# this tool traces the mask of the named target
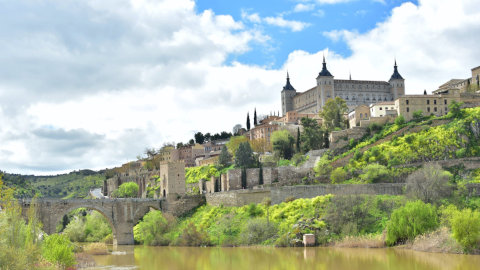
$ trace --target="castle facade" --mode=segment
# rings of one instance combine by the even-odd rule
[[[345,100],[350,111],[360,105],[368,105],[374,103],[385,101],[392,101],[405,94],[405,81],[398,71],[396,61],[394,65],[394,71],[389,81],[377,81],[355,80],[350,79],[344,80],[334,79],[334,77],[328,70],[326,65],[325,58],[323,58],[323,67],[316,79],[317,85],[304,92],[297,92],[295,88],[291,85],[289,76],[287,72],[287,81],[281,93],[282,111],[284,117],[288,111],[295,111],[299,113],[312,113],[317,114],[325,104],[328,99],[337,97],[337,96]]]

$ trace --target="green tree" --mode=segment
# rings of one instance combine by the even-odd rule
[[[249,113],[247,113],[247,117],[246,124],[247,130],[250,130],[250,122]]]
[[[333,184],[338,183],[344,182],[343,181],[347,180],[348,175],[346,171],[341,167],[338,167],[332,171],[330,176],[332,185]]]
[[[257,118],[256,107],[254,110],[254,124],[253,122],[254,126],[258,125]]]
[[[294,141],[294,137],[286,130],[279,130],[272,133],[271,139],[274,151],[279,154],[279,156],[285,159],[289,159],[293,156],[294,148],[293,150]]]
[[[166,235],[172,226],[175,220],[167,220],[160,210],[154,210],[147,213],[143,218],[134,228],[134,239],[138,242],[147,245],[167,245],[170,243],[170,239]]]
[[[198,132],[194,134],[195,142],[198,144],[203,144],[205,142],[205,138],[203,134],[204,133]]]
[[[241,143],[246,142],[248,141],[246,137],[244,136],[232,136],[234,137],[230,137],[230,138],[226,145],[228,150],[233,157],[235,157],[235,155]]]
[[[335,99],[328,99],[319,114],[323,119],[326,126],[328,130],[332,130],[336,128],[341,128],[343,129],[346,125],[346,120],[344,119],[344,115],[348,110],[345,100],[339,97],[335,97]]]
[[[359,175],[360,179],[365,182],[367,183],[371,183],[388,182],[388,181],[390,177],[390,173],[388,169],[383,165],[376,163],[371,163],[373,164],[369,164],[363,169],[363,173]]]
[[[462,102],[457,102],[454,100],[453,100],[448,107],[449,107],[449,111],[451,115],[455,118],[460,118],[462,115],[461,108],[464,103]]]
[[[418,110],[412,113],[414,114],[412,116],[414,121],[418,121],[422,119],[423,117],[423,112],[422,110]]]
[[[302,150],[300,148],[301,144],[301,136],[299,127],[297,127],[297,131],[296,146],[296,151],[299,152]]]
[[[396,117],[394,123],[398,126],[400,126],[404,124],[405,123],[405,119],[402,115],[398,115],[400,116]]]
[[[231,160],[231,156],[228,151],[226,145],[224,145],[221,150],[218,160],[218,164],[222,166],[222,167],[226,167],[230,164]]]
[[[387,225],[387,230],[386,243],[391,246],[396,243],[414,239],[418,235],[425,233],[436,228],[438,225],[436,210],[432,205],[423,203],[423,202],[419,200],[414,202],[409,202],[404,206],[393,211],[390,219]]]
[[[255,161],[252,150],[249,143],[247,142],[241,142],[235,154],[235,166],[239,168],[244,168],[251,167],[254,165]]]
[[[323,139],[324,133],[321,128],[318,124],[317,121],[311,118],[304,117],[301,119],[301,123],[304,129],[300,137],[302,144],[302,151],[306,153],[311,150],[320,149],[323,147],[324,137]]]
[[[139,186],[134,182],[128,182],[121,184],[118,189],[113,192],[112,196],[118,198],[133,198],[138,196]]]
[[[480,240],[480,212],[476,211],[467,208],[454,214],[450,222],[452,227],[453,238],[459,243],[461,244],[463,248],[467,251],[477,248]]]

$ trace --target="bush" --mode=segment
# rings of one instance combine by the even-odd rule
[[[334,169],[331,173],[330,177],[331,179],[331,183],[333,184],[342,182],[346,180],[347,180],[348,176],[347,172],[341,167]]]
[[[190,222],[184,229],[177,239],[176,241],[176,245],[183,246],[210,246],[211,244],[208,235],[204,230],[197,228],[197,226],[192,222]]]
[[[252,203],[247,206],[246,211],[248,213],[249,217],[254,217],[258,216],[263,215],[263,210],[254,203]]]
[[[477,248],[480,240],[480,212],[471,210],[467,208],[454,214],[451,220],[451,225],[454,239],[467,251]]]
[[[112,196],[116,198],[133,198],[138,196],[139,186],[134,182],[128,182],[120,185],[118,189],[113,192]]]
[[[390,177],[390,173],[388,169],[384,166],[380,164],[376,163],[375,163],[367,165],[363,170],[363,173],[359,175],[360,178],[363,182],[370,183],[388,182]]]
[[[419,199],[427,203],[432,203],[437,201],[442,198],[447,196],[451,194],[451,189],[448,185],[448,181],[452,178],[452,174],[447,171],[444,171],[440,165],[436,164],[427,164],[422,168],[414,172],[407,177],[406,184],[406,193],[407,195],[416,199]]]
[[[76,263],[74,254],[73,249],[73,245],[70,241],[66,235],[53,234],[46,237],[43,243],[42,250],[43,257],[48,261],[63,268],[72,266]]]
[[[276,238],[277,230],[273,223],[269,223],[266,219],[262,218],[255,218],[257,219],[252,219],[247,222],[241,234],[241,238],[244,244],[251,245],[264,243],[269,240],[272,241]]]
[[[401,115],[397,117],[394,122],[396,124],[394,125],[400,126],[404,124],[405,124],[405,118]]]
[[[168,220],[163,216],[161,211],[154,210],[147,213],[143,218],[134,228],[134,239],[138,242],[147,245],[167,245],[170,243],[170,239],[165,235],[173,225],[175,221],[171,218]]]
[[[412,114],[413,120],[418,121],[422,119],[423,117],[423,112],[422,110],[418,110],[418,111],[413,112],[413,116]]]
[[[407,240],[413,240],[416,236],[427,232],[434,229],[438,226],[436,211],[434,207],[419,200],[413,202],[409,202],[403,207],[394,210],[387,225],[387,230],[386,243],[390,246],[400,242],[404,242]]]
[[[328,159],[328,155],[323,155],[320,159],[316,164],[314,168],[314,170],[316,174],[316,176],[327,175],[331,173],[332,167],[330,164],[331,161]]]

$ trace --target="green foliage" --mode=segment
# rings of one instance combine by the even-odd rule
[[[316,120],[310,118],[304,117],[300,120],[303,127],[303,131],[300,137],[302,151],[305,153],[313,149],[320,149],[324,147],[324,132],[318,124]]]
[[[373,163],[368,165],[363,169],[363,173],[359,175],[359,177],[363,182],[368,183],[372,183],[389,182],[391,178],[391,175],[388,169],[383,165],[377,163]]]
[[[437,216],[435,208],[431,205],[418,200],[414,202],[409,202],[403,207],[394,210],[388,223],[386,241],[387,245],[392,245],[399,242],[403,242],[407,240],[413,240],[418,235],[425,233],[434,229],[438,226]]]
[[[457,102],[453,100],[449,105],[449,115],[455,118],[460,118],[462,115],[461,107],[463,104],[463,102]]]
[[[345,100],[339,97],[335,97],[335,99],[328,99],[319,114],[323,119],[326,126],[329,130],[333,130],[337,128],[343,129],[346,125],[345,120],[343,115],[347,112],[348,108],[346,104]]]
[[[289,159],[293,156],[294,150],[294,142],[295,140],[293,136],[286,130],[277,130],[272,133],[271,140],[273,148],[274,151],[281,157],[285,159]]]
[[[348,175],[346,171],[341,167],[338,167],[331,172],[330,176],[331,182],[332,184],[339,183],[343,182],[343,181],[347,180]]]
[[[418,121],[422,119],[423,117],[423,111],[421,110],[420,110],[413,112],[413,113],[412,117],[414,121]]]
[[[414,172],[407,177],[406,184],[406,192],[409,196],[423,201],[429,203],[433,203],[444,197],[450,195],[451,191],[448,182],[452,177],[451,173],[443,170],[441,166],[437,164],[427,164],[422,168]]]
[[[248,245],[263,244],[268,243],[272,243],[275,238],[276,238],[277,230],[276,226],[272,223],[269,223],[266,219],[262,218],[256,218],[248,221],[247,222],[242,232],[241,231],[240,239],[242,239],[242,243]]]
[[[63,232],[71,241],[78,242],[99,242],[103,240],[107,235],[112,234],[111,226],[106,218],[100,213],[96,211],[92,211],[84,216],[82,212],[80,212],[75,215],[73,215],[70,222],[66,227]]]
[[[119,198],[131,198],[138,197],[138,195],[139,187],[137,183],[133,182],[127,182],[120,185],[117,190],[116,190],[112,193],[112,197]]]
[[[218,159],[218,164],[223,167],[227,167],[231,162],[231,156],[228,152],[228,150],[226,145],[224,145],[221,150],[221,152]]]
[[[480,211],[473,211],[467,208],[452,215],[451,222],[453,237],[467,252],[472,250],[478,248],[480,239]]]
[[[244,136],[232,136],[226,145],[229,152],[234,158],[238,148],[239,148],[240,144],[248,141],[246,137]]]
[[[239,168],[246,168],[254,166],[255,162],[255,161],[252,150],[249,143],[248,142],[244,142],[240,144],[235,154],[235,166]]]
[[[290,163],[295,166],[299,166],[306,162],[309,158],[309,156],[306,156],[300,153],[296,153],[292,158]]]
[[[215,165],[210,164],[208,165],[185,168],[185,173],[186,183],[197,183],[202,179],[209,181],[211,178],[211,176],[216,176],[219,172],[219,171]]]
[[[396,124],[394,125],[401,126],[405,124],[405,120],[404,116],[401,115],[396,117],[394,123]]]
[[[67,267],[73,266],[76,262],[75,261],[75,257],[73,251],[73,245],[70,241],[67,236],[58,234],[53,234],[46,237],[43,243],[42,248],[42,253],[44,258],[48,261],[54,264],[59,266],[63,269]]]
[[[184,228],[182,232],[177,239],[177,245],[184,246],[210,246],[211,244],[208,235],[205,231],[200,228],[198,228],[195,224],[191,222]]]
[[[168,245],[171,240],[167,237],[167,233],[174,224],[175,220],[171,218],[168,220],[163,216],[161,211],[156,210],[152,210],[143,217],[143,220],[138,223],[134,228],[134,240],[142,244],[155,246],[160,245]]]
[[[291,164],[291,162],[289,160],[285,159],[280,159],[279,161],[278,159],[277,166],[279,167],[286,166],[290,166]]]
[[[331,161],[329,160],[328,155],[323,155],[317,163],[314,168],[314,170],[317,176],[325,175],[329,175],[332,169],[332,167],[330,164]]]

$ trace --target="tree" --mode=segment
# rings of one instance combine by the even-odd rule
[[[414,172],[407,177],[406,184],[406,194],[416,199],[419,199],[427,203],[431,203],[435,202],[444,197],[450,195],[451,189],[448,185],[448,182],[453,175],[447,171],[444,171],[440,165],[436,164],[427,164],[422,168]]]
[[[228,141],[226,145],[228,149],[228,150],[232,156],[235,156],[236,154],[237,149],[238,149],[240,144],[244,142],[247,142],[247,138],[244,136],[234,136],[230,138],[229,143]]]
[[[211,141],[211,134],[209,133],[205,133],[207,134],[204,134],[205,141],[208,141],[206,142]]]
[[[176,149],[182,148],[184,145],[182,142],[179,142],[178,144],[177,142]]]
[[[195,143],[194,139],[190,139],[189,141],[189,145],[194,145]]]
[[[121,184],[118,189],[113,192],[112,196],[118,198],[133,198],[138,196],[139,186],[134,182],[128,182]]]
[[[326,126],[330,130],[337,128],[343,128],[347,125],[345,123],[346,121],[343,116],[348,110],[345,100],[339,97],[335,97],[335,99],[328,99],[322,109],[319,113],[320,117],[322,117]]]
[[[256,107],[254,110],[254,126],[258,125],[257,118]]]
[[[247,117],[246,124],[247,130],[250,130],[250,122],[249,113],[247,113]]]
[[[412,113],[414,114],[412,116],[414,121],[418,121],[422,119],[423,117],[423,112],[422,110],[418,110]]]
[[[238,135],[239,130],[243,127],[239,124],[237,124],[233,127],[232,131],[234,135]]]
[[[405,122],[405,118],[401,115],[400,115],[394,119],[396,120],[394,121],[395,125],[400,126],[404,124]]]
[[[218,159],[218,164],[224,167],[228,166],[231,160],[231,156],[228,152],[226,145],[224,145],[221,150],[221,152]]]
[[[272,151],[272,145],[265,140],[267,139],[259,138],[258,139],[250,140],[249,141],[253,151],[259,153],[269,152]]]
[[[300,147],[301,143],[300,143],[301,141],[300,140],[301,138],[300,131],[299,127],[297,127],[297,131],[296,146],[296,151],[299,152],[300,152]]]
[[[203,144],[205,142],[205,138],[203,134],[200,132],[198,132],[194,134],[195,142],[198,144]]]
[[[272,140],[273,150],[280,156],[285,159],[289,159],[293,156],[294,148],[293,150],[294,141],[294,137],[286,130],[279,130],[272,133],[271,142]]]
[[[301,123],[304,129],[302,134],[300,137],[302,144],[302,151],[307,152],[314,149],[320,149],[323,147],[324,133],[318,124],[316,120],[306,117],[301,118]]]
[[[456,102],[454,99],[449,106],[449,110],[452,116],[456,118],[462,117],[461,116],[461,106],[465,103],[461,102]]]
[[[245,142],[240,143],[238,148],[235,153],[235,166],[239,168],[245,168],[250,167],[254,165],[255,161],[252,150],[249,143],[245,141]]]

